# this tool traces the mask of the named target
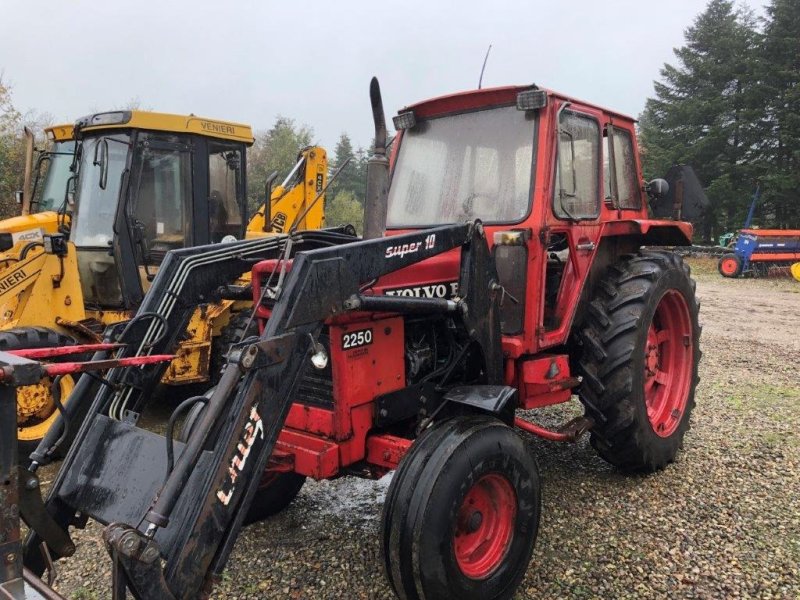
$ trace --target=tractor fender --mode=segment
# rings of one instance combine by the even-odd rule
[[[620,256],[636,253],[642,246],[686,246],[691,245],[693,226],[687,222],[665,220],[629,219],[604,223],[600,234],[598,247],[595,252],[585,281],[572,323],[572,330],[582,327],[584,313],[588,305],[591,295],[608,268],[619,260]]]
[[[603,226],[601,237],[631,236],[637,239],[641,245],[652,246],[690,246],[692,242],[693,227],[691,223],[679,221],[640,219],[629,219],[606,222]]]
[[[451,402],[459,405],[466,406],[497,417],[509,425],[513,422],[514,413],[517,403],[517,390],[511,386],[493,385],[471,385],[467,386],[456,386],[444,394],[443,398],[445,402]]]

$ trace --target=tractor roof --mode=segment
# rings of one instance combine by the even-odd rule
[[[403,108],[400,112],[411,110],[419,117],[432,117],[455,112],[460,112],[501,105],[515,105],[518,92],[534,89],[539,89],[543,91],[550,97],[568,101],[574,104],[592,108],[612,116],[631,122],[637,121],[632,117],[594,104],[585,102],[555,91],[533,85],[526,85],[508,86],[465,91],[446,95],[419,102]]]
[[[163,131],[181,134],[194,134],[221,139],[239,141],[251,145],[254,141],[251,126],[238,123],[200,117],[193,115],[180,115],[134,110],[115,111],[96,113],[77,120],[75,126],[83,133],[93,131],[115,129],[135,129]]]
[[[74,138],[74,128],[72,124],[61,124],[48,127],[45,128],[45,134],[51,141],[58,142],[73,140]]]

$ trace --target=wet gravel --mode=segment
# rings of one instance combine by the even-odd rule
[[[538,459],[544,485],[541,527],[534,558],[516,598],[800,598],[800,340],[797,319],[800,314],[800,284],[789,280],[722,280],[709,261],[695,261],[703,324],[701,378],[692,427],[677,461],[662,472],[651,476],[622,476],[597,457],[585,439],[576,445],[561,445],[527,438]],[[307,483],[295,502],[283,514],[244,529],[213,597],[234,599],[271,598],[375,599],[392,597],[382,571],[379,532],[381,508],[389,477],[377,482],[349,478]],[[106,598],[108,587],[108,561],[99,541],[99,526],[78,533],[79,554],[62,567],[58,590],[72,598]],[[554,425],[580,411],[575,402],[539,414],[540,421]]]

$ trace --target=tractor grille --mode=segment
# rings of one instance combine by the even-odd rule
[[[320,371],[309,366],[300,383],[296,398],[299,403],[329,408],[333,407],[333,388],[330,365],[324,370]]]
[[[333,400],[332,365],[330,359],[325,369],[319,370],[309,364],[305,369],[305,373],[300,383],[296,397],[296,401],[303,404],[318,406],[326,408],[333,408]],[[326,330],[319,336],[319,342],[323,345],[330,356],[330,346],[329,337]]]

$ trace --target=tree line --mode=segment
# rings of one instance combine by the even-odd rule
[[[664,66],[640,117],[640,142],[646,178],[663,176],[674,163],[693,166],[711,202],[705,235],[712,236],[741,227],[757,184],[762,192],[755,223],[763,227],[800,228],[800,3],[796,0],[769,0],[764,18],[756,18],[750,10],[735,5],[731,0],[713,0],[685,31],[685,44],[675,50],[676,62]],[[263,200],[265,179],[275,170],[282,179],[294,165],[299,151],[313,142],[314,129],[279,115],[270,129],[258,132],[248,159],[248,200],[253,211]],[[32,127],[41,136],[42,128],[51,121],[47,115],[23,114],[12,105],[11,92],[0,76],[0,218],[18,213],[12,193],[21,187],[24,168],[23,124]],[[367,152],[361,147],[355,147],[347,133],[342,133],[328,160],[331,174],[349,158],[350,162],[331,185],[326,196],[326,216],[328,225],[348,223],[361,227],[366,172]]]
[[[756,18],[752,12],[727,0],[711,0],[705,9],[685,31],[685,45],[675,50],[675,64],[665,64],[640,117],[640,138],[646,177],[662,177],[673,164],[687,164],[695,169],[711,203],[707,236],[742,228],[756,186],[760,186],[761,194],[754,223],[762,227],[800,228],[800,3],[796,0],[769,0],[764,18]]]
[[[14,106],[11,87],[0,78],[0,219],[18,215],[20,208],[14,200],[14,192],[22,188],[25,159],[25,140],[22,129],[27,126],[35,132],[37,148],[44,148],[47,144],[44,134],[44,128],[54,124],[50,115],[31,112],[23,113]],[[248,180],[248,205],[252,214],[264,200],[266,178],[273,172],[278,172],[278,183],[292,170],[302,149],[315,143],[313,128],[279,115],[270,129],[255,132],[255,143],[248,150],[247,170]],[[361,147],[355,147],[347,133],[342,133],[333,152],[329,152],[329,171],[331,175],[349,158],[349,163],[329,186],[326,195],[326,221],[327,225],[353,224],[360,232],[363,220],[367,152]],[[122,108],[129,109],[139,108],[140,103],[137,98]]]

